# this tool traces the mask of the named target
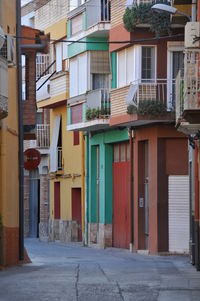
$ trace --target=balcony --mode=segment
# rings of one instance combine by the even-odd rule
[[[71,123],[67,125],[67,130],[71,130],[90,131],[95,131],[107,128],[109,127],[110,107],[110,93],[108,89],[98,89],[90,91],[86,94],[86,102],[85,102],[80,105],[68,107],[68,109],[71,115]],[[73,110],[75,111],[78,106],[82,106],[80,108],[80,119],[74,121],[73,118]]]
[[[176,79],[176,125],[178,129],[186,134],[191,134],[195,133],[200,130],[200,88],[199,67],[200,61],[199,57],[199,53],[194,51],[185,51],[185,68],[184,77],[179,74]]]
[[[0,56],[0,119],[7,117],[8,113],[8,67],[6,59],[4,57]]]
[[[73,9],[69,12],[67,17],[70,22],[70,28],[71,32],[68,32],[68,37],[74,36],[76,35],[78,40],[86,36],[91,36],[89,37],[96,36],[97,31],[99,36],[104,35],[109,35],[110,23],[110,0],[89,0],[84,3]]]
[[[171,122],[174,121],[175,99],[176,92],[175,87],[175,80],[169,79],[159,79],[153,80],[144,79],[140,80],[136,80],[129,85],[121,88],[115,89],[111,91],[111,116],[110,125],[129,125],[138,126],[153,123]]]
[[[36,131],[36,147],[40,149],[48,149],[50,146],[50,125],[48,124],[37,124]]]
[[[128,4],[123,17],[124,26],[128,32],[133,32],[136,28],[141,27],[150,27],[150,31],[154,33],[158,37],[166,33],[170,33],[173,27],[177,28],[178,27],[183,28],[188,21],[188,18],[185,16],[177,14],[173,15],[169,15],[168,13],[162,13],[162,18],[156,12],[151,9],[151,6],[155,4],[162,3],[170,5],[170,3],[180,11],[186,14],[191,16],[192,11],[191,4],[185,5],[179,5],[177,0],[175,5],[173,0],[170,1],[166,0],[128,0]],[[182,3],[183,4],[183,0]]]

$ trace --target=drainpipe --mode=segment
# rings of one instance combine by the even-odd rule
[[[88,140],[88,135],[86,132],[85,137],[85,245],[88,245],[88,179],[89,173],[88,163],[89,153]]]
[[[24,258],[24,173],[23,166],[24,168],[23,149],[23,119],[22,98],[22,83],[21,62],[21,41],[18,37],[18,39],[16,39],[17,55],[17,59],[18,85],[18,114],[19,148],[19,260],[23,260]],[[21,0],[17,0],[16,2],[16,6],[17,32],[17,36],[20,37],[21,35]]]
[[[35,50],[38,52],[44,50],[46,46],[46,40],[41,40],[41,43],[39,44],[22,44],[21,47],[22,50],[26,49],[30,49]]]
[[[133,167],[134,157],[133,159],[134,152],[133,148],[134,148],[133,144],[134,138],[134,130],[130,128],[129,131],[129,142],[130,160],[130,169],[129,167],[130,175],[129,173],[130,181],[130,190],[129,209],[129,217],[130,221],[129,230],[130,251],[131,252],[133,252],[134,236],[134,197],[134,178]]]
[[[199,237],[199,188],[198,169],[198,141],[195,141],[195,211],[194,215],[195,223],[195,263],[197,270],[200,270],[200,265],[199,248],[199,242],[200,244]]]
[[[192,20],[190,21],[195,22],[197,19],[197,0],[192,0]]]
[[[81,172],[82,178],[81,182],[82,190],[82,240],[84,245],[85,243],[85,185],[84,181],[85,181],[84,177],[85,171],[85,160],[84,162],[85,156],[85,147],[84,142],[85,138],[84,137],[84,133],[81,133]]]

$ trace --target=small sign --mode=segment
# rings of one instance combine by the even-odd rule
[[[144,198],[139,198],[139,207],[142,208],[144,207]]]
[[[27,149],[24,153],[24,168],[27,170],[33,170],[37,168],[40,163],[41,159],[41,156],[39,151],[35,149],[31,148],[32,149]]]

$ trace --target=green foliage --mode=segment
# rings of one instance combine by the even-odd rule
[[[127,113],[130,114],[136,114],[137,112],[137,107],[133,105],[128,105],[127,109]]]
[[[126,8],[123,18],[124,25],[127,31],[129,32],[133,32],[138,24],[149,24],[150,26],[150,31],[154,32],[157,38],[158,37],[164,33],[171,34],[170,29],[170,18],[169,14],[165,13],[160,13],[154,12],[151,8],[152,4],[145,4],[141,3],[141,4],[133,6],[132,8]]]
[[[110,110],[109,108],[105,108],[103,105],[101,108],[96,108],[90,109],[92,108],[87,108],[86,115],[86,120],[94,120],[94,119],[103,117],[104,118],[108,115],[110,114]]]
[[[139,115],[151,115],[156,116],[165,115],[167,112],[166,108],[164,104],[158,101],[154,100],[147,100],[139,102],[138,108],[137,108],[133,105],[129,105],[127,108],[127,112],[128,114],[132,114],[136,113]]]

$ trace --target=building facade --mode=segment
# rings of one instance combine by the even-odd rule
[[[50,199],[49,210],[49,221],[48,240],[60,240],[64,242],[73,241],[82,241],[84,238],[84,191],[83,180],[84,162],[82,158],[84,154],[83,137],[79,132],[73,133],[66,131],[68,115],[66,111],[67,102],[69,97],[69,64],[67,46],[66,42],[60,41],[67,39],[67,15],[69,8],[68,2],[51,0],[47,1],[43,4],[36,2],[35,20],[35,26],[43,30],[50,35],[51,42],[46,71],[38,78],[37,85],[37,107],[40,109],[46,109],[50,110],[50,137],[49,160],[49,173],[48,173],[50,185],[49,190]]]
[[[185,29],[185,46],[184,74],[178,74],[176,82],[177,93],[176,116],[176,126],[179,131],[184,133],[188,136],[189,152],[188,160],[189,160],[190,195],[190,250],[191,262],[196,266],[197,270],[200,270],[200,235],[199,212],[200,205],[199,192],[199,177],[200,173],[199,166],[199,141],[200,137],[199,133],[200,129],[200,110],[198,86],[199,84],[199,39],[195,40],[196,37],[199,37],[200,5],[199,1],[197,1],[197,13],[195,12],[193,16],[192,21],[187,23]]]
[[[18,70],[16,56],[16,41],[14,37],[16,34],[16,26],[17,22],[16,15],[16,1],[8,1],[0,0],[0,25],[5,35],[5,39],[3,47],[0,50],[0,167],[0,234],[0,265],[11,265],[19,263],[19,181],[18,177],[19,167],[19,161],[18,156],[19,146],[18,133],[19,135],[18,122],[18,77],[17,72]]]

